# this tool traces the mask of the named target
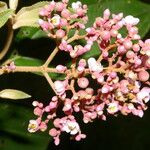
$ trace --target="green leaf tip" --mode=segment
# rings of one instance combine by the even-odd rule
[[[30,98],[31,96],[26,93],[19,90],[11,89],[4,89],[6,90],[2,90],[0,93],[0,98],[9,99],[15,100],[24,99]]]

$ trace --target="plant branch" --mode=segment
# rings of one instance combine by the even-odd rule
[[[116,47],[118,45],[115,44],[111,44],[113,45],[110,45],[103,50],[106,52]],[[102,53],[97,60],[99,63],[103,58]]]
[[[79,35],[75,33],[75,35],[69,39],[68,38],[67,43],[70,43],[76,40],[84,39],[86,36],[87,35]]]
[[[56,47],[50,55],[43,66],[46,67],[48,66],[55,56],[59,50],[57,46]]]
[[[74,89],[75,79],[72,79],[70,85],[70,89],[74,95],[76,94],[75,87]]]
[[[29,66],[16,66],[16,67],[12,72],[33,72],[41,73],[45,72],[50,73],[55,73],[66,74],[64,73],[58,72],[55,68],[51,68],[40,66],[31,67]],[[8,68],[4,66],[4,68],[3,66],[0,70],[0,75],[3,74],[3,73],[9,71],[10,73],[9,69],[6,69]]]
[[[47,80],[49,84],[57,96],[57,93],[55,89],[54,88],[54,84],[51,78],[48,74],[47,72],[43,72],[43,74]]]

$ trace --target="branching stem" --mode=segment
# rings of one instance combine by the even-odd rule
[[[48,66],[58,52],[59,50],[57,46],[56,47],[48,58],[43,66],[46,67]]]
[[[111,44],[113,45],[108,45],[110,46],[106,47],[107,48],[103,50],[106,52],[112,49],[116,48],[117,45],[115,44]],[[99,63],[103,58],[102,53],[97,60]]]

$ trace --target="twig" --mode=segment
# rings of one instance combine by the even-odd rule
[[[118,45],[115,44],[111,44],[113,45],[109,45],[106,49],[103,50],[106,52],[116,47]],[[97,60],[99,63],[103,58],[102,53]]]
[[[70,85],[70,89],[72,92],[74,96],[76,93],[74,86],[75,82],[74,78],[73,80],[72,78]]]
[[[71,38],[67,40],[67,43],[70,43],[76,40],[84,39],[86,36],[87,35],[79,35],[75,33],[75,35]]]
[[[57,46],[56,47],[50,55],[43,66],[46,67],[48,66],[55,56],[59,50]]]
[[[16,68],[11,72],[38,72],[36,73],[40,72],[39,73],[45,72],[49,73],[53,73],[66,74],[64,73],[58,72],[55,68],[51,68],[45,67],[45,68],[42,66],[37,66],[33,67],[27,66],[16,66]],[[0,74],[3,74],[6,70],[7,72],[7,67],[5,70],[5,66],[3,69],[3,66],[0,70]]]
[[[57,93],[55,89],[54,88],[54,84],[52,80],[48,74],[47,72],[43,72],[43,74],[47,80],[49,84],[57,96]]]

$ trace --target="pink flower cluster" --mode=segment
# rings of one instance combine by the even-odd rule
[[[40,11],[41,20],[40,18],[39,23],[42,29],[47,32],[50,37],[57,38],[62,38],[67,34],[68,30],[68,28],[71,29],[75,29],[73,28],[80,29],[78,28],[83,29],[86,27],[85,26],[84,24],[87,22],[87,18],[88,19],[86,15],[87,11],[87,7],[86,5],[82,5],[81,2],[72,3],[72,7],[68,7],[68,0],[62,0],[62,2],[57,2],[57,3],[53,1],[48,5]]]
[[[47,32],[48,36],[52,38],[56,38],[62,41],[59,46],[59,48],[60,50],[68,52],[72,58],[78,57],[79,56],[85,53],[90,50],[93,43],[91,41],[87,41],[87,42],[85,46],[77,45],[73,47],[70,43],[72,42],[68,40],[67,40],[71,30],[74,30],[79,31],[79,29],[85,29],[85,25],[87,22],[88,18],[86,14],[87,14],[87,7],[86,5],[82,5],[82,3],[78,1],[73,3],[72,2],[72,7],[70,7],[68,6],[68,2],[69,1],[65,0],[64,1],[56,3],[53,1],[48,5],[40,11],[41,20],[40,18],[39,23],[42,29]]]
[[[72,3],[72,7],[68,7],[68,0],[64,0],[61,2],[55,3],[53,1],[47,6],[41,10],[40,15],[44,19],[39,22],[42,29],[46,31],[50,37],[61,40],[57,46],[61,52],[63,50],[69,52],[73,60],[71,67],[60,65],[56,67],[57,72],[67,74],[64,80],[58,80],[54,82],[54,87],[56,94],[51,100],[48,106],[44,107],[42,103],[37,102],[33,102],[33,106],[35,106],[34,113],[39,117],[35,120],[30,120],[28,130],[31,132],[35,132],[39,130],[43,131],[47,130],[48,122],[53,120],[54,127],[49,130],[49,134],[53,137],[56,145],[60,144],[59,138],[62,132],[69,133],[75,140],[79,141],[87,136],[81,133],[80,127],[75,117],[76,112],[82,114],[84,123],[93,122],[96,118],[106,120],[108,115],[112,115],[116,116],[120,113],[124,115],[132,114],[136,116],[143,117],[144,112],[147,108],[146,104],[150,99],[149,75],[148,71],[150,68],[150,38],[144,42],[140,39],[137,26],[139,19],[132,16],[123,17],[123,13],[115,14],[111,14],[108,9],[105,10],[102,18],[100,17],[96,18],[93,26],[85,29],[86,33],[84,36],[79,35],[79,30],[84,29],[87,18],[86,14],[87,10],[87,5],[82,5],[80,1]],[[88,60],[82,59],[78,56],[82,55],[88,51],[92,50],[93,43],[98,43],[100,54],[98,58],[90,57]],[[88,43],[84,46],[80,45],[76,45],[73,47],[71,42],[79,39],[83,39]],[[68,36],[70,30],[73,29],[78,30],[72,37]],[[64,116],[58,116],[57,111],[62,109]],[[43,122],[43,114],[47,113],[47,118]]]

